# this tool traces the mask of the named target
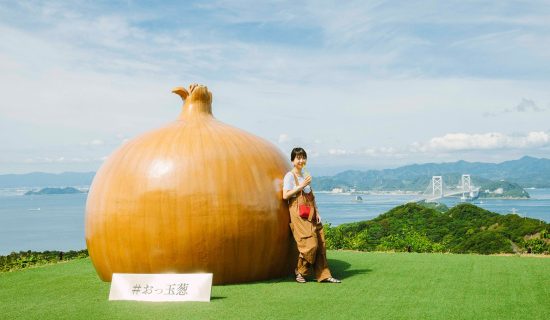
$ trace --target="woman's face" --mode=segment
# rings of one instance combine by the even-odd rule
[[[307,159],[303,157],[296,156],[293,161],[293,163],[294,167],[300,170],[306,165]]]

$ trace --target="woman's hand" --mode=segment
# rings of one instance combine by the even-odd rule
[[[311,176],[307,176],[299,187],[303,190],[306,186],[310,185],[310,184],[312,180]]]
[[[297,186],[296,187],[296,188],[292,190],[288,190],[284,191],[283,189],[283,199],[286,200],[298,193],[302,191],[306,186],[310,185],[312,179],[311,176],[307,176],[302,183]]]

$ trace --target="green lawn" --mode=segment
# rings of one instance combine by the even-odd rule
[[[339,251],[328,251],[329,260],[334,276],[344,280],[341,284],[314,283],[298,284],[289,278],[257,283],[213,287],[211,303],[156,303],[150,302],[108,301],[109,283],[100,282],[88,258],[59,264],[0,274],[0,319],[7,319],[252,319],[331,319],[335,318],[348,319],[550,319],[550,259],[541,258],[438,254],[393,253],[366,253]]]

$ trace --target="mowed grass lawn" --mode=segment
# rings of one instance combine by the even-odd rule
[[[341,251],[328,251],[329,260],[334,276],[344,280],[341,284],[314,283],[298,284],[291,278],[237,285],[214,286],[210,303],[190,302],[161,303],[126,301],[108,301],[109,284],[99,280],[89,259],[76,260],[59,264],[0,274],[0,319],[257,319],[550,319],[550,259],[525,257],[402,253],[368,253]]]

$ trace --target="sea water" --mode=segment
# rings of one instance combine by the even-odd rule
[[[324,221],[328,221],[333,225],[371,219],[397,206],[410,201],[414,201],[418,199],[418,195],[406,194],[359,194],[363,201],[357,201],[355,194],[321,193],[316,193],[316,198],[320,213]],[[523,217],[527,217],[550,222],[550,189],[533,189],[527,190],[531,197],[530,199],[477,199],[470,203],[490,211],[502,214],[506,214],[515,213]],[[438,200],[450,208],[461,202],[460,198],[446,198]]]
[[[87,194],[38,195],[28,196],[21,195],[26,190],[16,189],[0,189],[0,255],[6,255],[13,251],[78,250],[85,248],[84,223],[85,205]],[[324,193],[316,193],[317,202],[323,221],[334,225],[371,219],[401,204],[417,199],[417,195],[383,194],[361,194],[363,201],[356,201],[356,195]],[[519,215],[544,220],[550,223],[550,189],[528,190],[532,198],[521,200],[506,200],[490,199],[476,200],[474,204],[491,211],[503,214],[515,212]],[[461,200],[454,198],[449,198],[441,201],[449,206],[456,204]]]
[[[84,231],[84,212],[87,193],[78,194],[42,195],[25,196],[21,195],[0,195],[0,255],[4,255],[13,251],[32,250],[36,251],[55,250],[80,250],[85,248]]]

